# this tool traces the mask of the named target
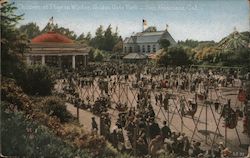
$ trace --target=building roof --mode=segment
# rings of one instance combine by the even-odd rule
[[[90,51],[90,47],[86,44],[82,44],[75,42],[67,37],[58,33],[54,32],[49,32],[39,35],[31,40],[31,42],[29,45],[30,49],[28,53],[26,54],[46,54],[50,55],[65,54],[71,55],[69,54],[80,54],[87,53]]]
[[[131,53],[127,54],[127,55],[122,58],[124,59],[146,59],[147,57],[148,56],[138,53]]]
[[[159,43],[157,42],[161,39],[167,39],[169,40],[171,44],[175,44],[176,43],[175,41],[167,30],[163,31],[147,32],[141,32],[137,33],[133,36],[125,38],[124,43],[132,44],[136,44],[151,43]]]
[[[73,43],[73,40],[72,40],[65,36],[55,32],[50,31],[50,32],[45,33],[40,35],[36,37],[31,40],[31,43],[44,43],[48,42],[59,43]]]

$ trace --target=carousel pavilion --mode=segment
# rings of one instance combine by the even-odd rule
[[[65,36],[53,31],[49,31],[49,32],[39,35],[31,40],[31,43],[29,44],[30,50],[25,55],[26,57],[26,61],[28,65],[39,64],[45,65],[62,68],[66,69],[73,68],[73,69],[86,66],[88,62],[88,54],[90,50],[90,48],[85,44],[79,44]]]

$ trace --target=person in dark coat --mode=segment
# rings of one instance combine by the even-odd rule
[[[156,137],[158,135],[160,135],[160,129],[158,123],[157,124],[154,120],[150,120],[153,122],[149,125],[149,135],[150,139],[152,139]]]
[[[171,136],[171,132],[170,128],[166,125],[166,121],[163,121],[163,127],[161,129],[161,134],[163,137],[163,139],[168,138],[172,137]]]
[[[92,117],[92,131],[98,131],[98,127],[96,121],[95,122],[95,117]]]

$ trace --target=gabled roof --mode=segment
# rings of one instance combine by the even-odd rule
[[[138,44],[143,43],[157,43],[161,38],[164,33],[164,31],[159,31],[155,32],[147,32],[137,33],[137,42]]]
[[[125,38],[124,43],[133,44],[151,43],[159,43],[157,42],[161,39],[167,39],[169,40],[171,44],[176,44],[176,42],[175,41],[167,30],[163,31],[147,32],[141,32],[137,33],[133,36]]]
[[[133,37],[126,37],[124,41],[124,43],[128,43],[133,44],[134,42],[132,38]]]

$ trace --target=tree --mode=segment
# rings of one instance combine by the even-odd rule
[[[165,39],[161,39],[159,42],[160,46],[166,51],[168,50],[168,47],[172,44],[168,41],[170,40]]]
[[[187,46],[193,48],[197,47],[199,45],[199,41],[194,40],[190,39],[188,39],[184,41],[178,41],[178,45],[183,46]]]
[[[88,32],[85,39],[89,42],[92,40],[92,36],[90,32]]]
[[[122,41],[122,40],[121,36],[118,36],[118,29],[116,26],[116,31],[114,32],[112,32],[112,28],[111,25],[108,26],[104,32],[104,30],[102,25],[100,25],[96,30],[94,39],[93,37],[92,39],[90,33],[89,36],[90,45],[96,48],[101,50],[110,51],[108,52],[113,51],[114,48],[117,43],[119,43],[115,49],[120,49],[121,43],[118,42]],[[87,40],[87,37],[86,38]]]
[[[1,61],[2,74],[3,76],[12,77],[16,77],[14,76],[18,74],[18,69],[24,65],[21,61],[20,59],[22,54],[25,52],[28,47],[27,45],[28,41],[26,36],[21,34],[20,33],[18,29],[16,27],[17,23],[22,19],[23,15],[16,15],[15,12],[17,8],[17,7],[14,6],[14,3],[9,3],[5,2],[1,4],[3,6],[0,8],[1,12],[1,59],[5,59]]]
[[[91,45],[96,48],[99,49],[103,49],[104,43],[104,35],[103,26],[101,25],[96,29],[95,36],[91,41]]]
[[[112,51],[115,52],[121,53],[123,50],[123,42],[124,41],[120,40],[114,45],[116,46],[114,46]]]
[[[98,62],[102,61],[104,57],[103,58],[103,54],[99,51],[97,49],[97,52],[95,56],[95,61],[99,61]]]
[[[189,64],[189,58],[187,53],[183,47],[179,47],[180,46],[176,47],[170,47],[168,50],[168,51],[161,55],[158,61],[159,64],[166,66],[170,65],[173,66],[180,66]]]
[[[50,31],[54,31],[64,35],[73,40],[76,40],[77,36],[74,31],[73,31],[69,29],[64,27],[60,27],[56,24],[48,23],[45,27],[41,32],[42,33],[48,32]]]
[[[93,48],[91,48],[88,56],[89,60],[89,61],[93,62],[94,60],[94,52],[95,52]]]
[[[82,34],[79,35],[76,40],[79,41],[85,40],[85,36],[83,32]]]
[[[109,51],[113,51],[112,50],[116,42],[115,40],[115,36],[113,36],[112,29],[111,25],[109,25],[104,34],[104,43],[103,50]]]
[[[67,111],[67,105],[66,107],[64,100],[63,102],[61,98],[58,97],[52,96],[51,97],[47,97],[43,99],[42,104],[42,110],[47,114],[51,116],[55,116],[60,119],[61,122],[63,123],[68,122],[73,119],[73,117],[69,111]]]
[[[54,81],[52,75],[52,73],[48,67],[39,65],[34,65],[36,66],[31,66],[22,70],[23,72],[21,76],[17,81],[18,83],[22,88],[25,93],[32,95],[39,95],[43,96],[50,95],[54,85]]]
[[[20,27],[19,29],[21,33],[23,33],[27,35],[28,39],[31,39],[39,35],[40,34],[40,30],[36,23],[31,22],[31,23],[26,24],[21,26]]]

